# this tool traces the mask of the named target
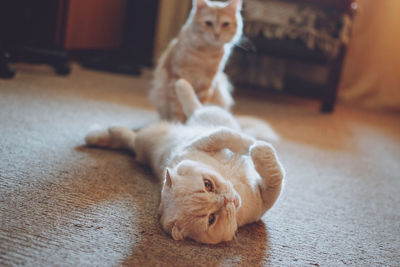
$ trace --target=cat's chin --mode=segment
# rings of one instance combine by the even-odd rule
[[[216,39],[215,37],[209,36],[203,36],[201,39],[201,44],[202,42],[204,46],[205,45],[209,47],[216,48],[223,48],[227,43],[228,45],[229,41],[227,42],[221,39]]]
[[[227,43],[228,45],[228,42],[225,42],[221,40],[211,40],[206,43],[211,47],[217,48],[219,49],[223,48]]]

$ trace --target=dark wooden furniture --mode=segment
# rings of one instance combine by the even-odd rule
[[[98,70],[133,75],[138,75],[143,66],[150,66],[152,62],[154,46],[154,40],[159,0],[134,1],[124,0],[64,0],[66,4],[68,11],[65,17],[64,26],[59,28],[61,28],[59,41],[60,45],[68,51],[71,57],[85,67]]]
[[[342,68],[346,52],[346,44],[341,44],[337,54],[332,58],[318,48],[310,50],[304,43],[298,40],[287,39],[283,39],[264,38],[264,36],[256,36],[250,38],[251,42],[254,44],[256,53],[260,55],[265,55],[270,57],[281,58],[286,60],[303,62],[307,63],[316,64],[322,66],[328,66],[329,70],[328,76],[326,82],[319,90],[319,96],[321,103],[320,112],[332,112],[335,105],[337,92],[340,80]],[[305,6],[310,5],[314,5],[328,10],[332,9],[333,10],[349,14],[352,18],[356,7],[355,0],[283,0],[281,1],[295,2]]]
[[[68,63],[68,59],[76,60],[86,67],[106,71],[135,75],[139,74],[142,66],[151,66],[153,55],[157,13],[159,0],[134,1],[122,0],[31,0],[14,0],[10,1],[0,1],[0,77],[11,78],[16,74],[12,63],[18,61],[41,64],[47,64],[53,67],[57,74],[68,74],[70,70]]]
[[[11,1],[0,1],[0,78],[12,78],[15,74],[15,70],[11,63],[19,61],[37,64],[47,64],[52,66],[58,75],[67,75],[70,71],[67,54],[59,48],[55,46],[54,41],[57,23],[57,16],[59,5],[59,1],[49,0],[40,0],[36,1],[24,0],[15,0]]]

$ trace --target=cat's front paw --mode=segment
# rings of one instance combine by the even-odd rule
[[[255,161],[263,161],[271,159],[271,155],[272,156],[276,153],[274,147],[273,149],[272,145],[266,142],[262,141],[256,141],[250,148],[250,154],[254,162]]]
[[[263,141],[258,141],[251,147],[250,151],[251,157],[254,163],[255,169],[259,174],[261,179],[259,184],[259,188],[261,193],[261,197],[263,202],[262,211],[262,215],[269,209],[270,209],[277,199],[281,191],[283,179],[285,175],[285,172],[277,156],[274,148],[269,144]]]
[[[250,149],[250,154],[254,164],[257,171],[268,187],[275,187],[281,184],[282,180],[285,175],[285,172],[278,158],[275,150],[272,145],[266,142],[262,141],[257,141]]]

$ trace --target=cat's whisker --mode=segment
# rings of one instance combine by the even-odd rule
[[[252,52],[256,52],[256,47],[252,41],[247,37],[246,36],[242,36],[238,43],[236,43],[236,46],[239,47],[244,50],[248,52],[250,51]]]

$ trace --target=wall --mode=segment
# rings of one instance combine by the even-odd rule
[[[160,0],[156,36],[154,55],[154,62],[156,62],[171,40],[173,38],[178,34],[180,29],[186,20],[191,6],[191,0]]]
[[[340,93],[340,99],[344,102],[352,105],[375,108],[386,108],[400,110],[400,0],[358,0],[359,8],[354,25],[352,38],[345,63],[342,79]]]

